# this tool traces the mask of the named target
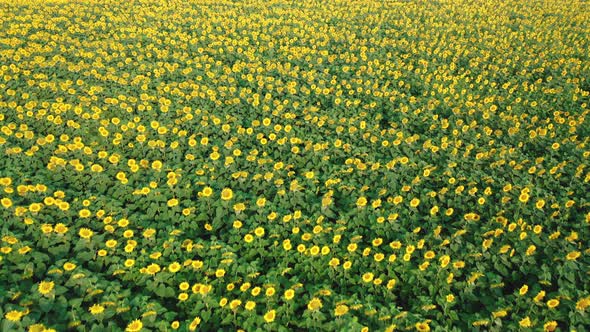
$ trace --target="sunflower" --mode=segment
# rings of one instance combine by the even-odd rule
[[[547,301],[547,306],[551,309],[552,309],[558,306],[560,302],[558,299],[549,299],[551,300]]]
[[[374,274],[370,272],[367,272],[363,274],[362,279],[365,283],[368,283],[372,281],[374,277]]]
[[[151,166],[154,170],[158,171],[163,167],[163,163],[161,161],[157,160],[153,162],[152,162]]]
[[[578,251],[575,251],[571,252],[566,255],[566,259],[572,261],[570,260],[575,260],[581,256],[581,253]]]
[[[154,263],[151,263],[146,269],[147,274],[154,275],[159,272],[160,272],[161,269],[159,265]]]
[[[424,258],[427,259],[433,259],[435,257],[435,253],[432,251],[428,251],[424,254]]]
[[[424,332],[430,331],[430,328],[428,324],[424,322],[420,322],[415,324],[415,327],[417,331]]]
[[[265,234],[265,231],[263,227],[257,227],[254,232],[256,236],[261,237]]]
[[[393,249],[400,249],[402,247],[402,243],[399,241],[394,241],[389,244],[389,246]]]
[[[8,198],[5,197],[0,200],[0,204],[6,209],[7,209],[12,206],[12,201]]]
[[[202,189],[201,195],[204,197],[210,197],[213,193],[213,191],[211,187],[206,187]]]
[[[391,290],[392,289],[394,288],[396,284],[396,280],[394,279],[390,279],[387,283],[386,285],[387,289]]]
[[[181,268],[181,265],[177,262],[173,262],[168,266],[168,270],[173,273],[174,273],[178,272]]]
[[[557,326],[558,325],[556,321],[550,321],[546,323],[545,323],[543,327],[543,330],[548,332],[552,332],[556,330]]]
[[[294,298],[295,292],[293,289],[289,289],[284,292],[284,297],[286,300],[290,300]]]
[[[201,322],[201,319],[199,317],[195,317],[189,326],[189,331],[193,331],[196,330],[196,329]]]
[[[74,264],[69,262],[65,262],[63,266],[64,270],[69,271],[71,271],[76,268],[76,264]]]
[[[42,205],[38,203],[34,203],[30,205],[29,208],[30,211],[36,213],[40,211],[42,206]]]
[[[310,249],[310,254],[313,256],[315,256],[319,254],[320,250],[320,248],[319,247],[314,245]]]
[[[25,315],[21,312],[16,310],[11,310],[13,311],[5,312],[7,313],[3,316],[8,320],[13,322],[17,322]]]
[[[266,313],[265,312],[264,318],[265,322],[270,323],[274,321],[276,317],[276,312],[275,310],[271,310]]]
[[[87,218],[91,216],[91,212],[87,209],[83,209],[79,211],[79,216],[82,218]]]
[[[55,224],[54,231],[59,234],[64,234],[68,231],[68,227],[66,226],[62,223]]]
[[[508,315],[508,312],[505,310],[498,310],[500,311],[493,312],[492,315],[493,318],[500,318],[504,317]]]
[[[347,306],[343,304],[339,304],[341,305],[337,305],[334,312],[335,314],[335,316],[341,316],[347,313],[349,310],[348,306]]]
[[[233,193],[232,189],[228,188],[224,188],[221,193],[221,199],[227,201],[231,200],[233,197]]]
[[[137,320],[132,321],[126,328],[125,331],[128,332],[138,332],[142,330],[143,325],[141,321],[136,319]]]
[[[364,197],[359,197],[356,202],[357,207],[361,208],[365,206],[366,206],[367,202],[367,199]]]
[[[89,308],[89,312],[93,315],[97,315],[103,313],[105,309],[104,306],[98,304],[94,304]]]
[[[262,197],[261,197],[257,199],[256,204],[257,206],[261,208],[265,206],[266,202],[266,198]]]
[[[238,214],[242,212],[246,209],[246,205],[243,203],[238,203],[233,206],[235,213]]]
[[[81,228],[79,231],[79,236],[84,239],[89,239],[93,236],[94,232],[91,230],[87,228]]]
[[[234,310],[239,307],[242,303],[242,301],[238,299],[235,299],[231,301],[229,305],[230,305],[230,309]]]
[[[519,201],[522,203],[524,203],[528,202],[530,196],[528,195],[530,194],[525,193],[521,193],[519,196]]]
[[[526,253],[527,254],[525,255],[530,256],[534,254],[536,250],[536,246],[535,245],[531,245],[527,248]]]
[[[285,251],[288,251],[292,249],[292,244],[291,244],[289,239],[285,239],[283,242],[283,247]]]
[[[53,281],[43,281],[39,283],[38,288],[39,293],[43,294],[41,295],[46,295],[50,293],[54,288],[55,285]]]
[[[32,250],[29,246],[25,246],[21,248],[18,251],[19,254],[23,255],[31,251]]]
[[[519,321],[519,325],[522,327],[531,327],[532,325],[532,323],[529,317],[528,316],[523,319]]]
[[[245,305],[245,309],[249,311],[253,310],[256,307],[256,303],[253,301],[247,301]]]
[[[316,311],[322,308],[323,306],[323,305],[320,299],[315,297],[311,299],[307,306],[308,310],[312,311]]]
[[[221,307],[225,307],[227,305],[228,299],[226,298],[222,298],[219,303],[220,308]]]
[[[219,159],[221,155],[216,151],[214,151],[209,155],[211,156],[209,156],[211,160],[215,161]]]
[[[265,296],[270,297],[274,295],[275,293],[275,289],[274,287],[270,287],[268,288],[267,288],[265,292]]]
[[[537,295],[532,299],[536,302],[539,302],[545,297],[546,293],[546,292],[542,290],[537,293]]]

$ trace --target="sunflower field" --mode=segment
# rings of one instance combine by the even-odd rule
[[[154,0],[0,0],[0,331],[588,331],[590,327],[590,2],[579,0]]]

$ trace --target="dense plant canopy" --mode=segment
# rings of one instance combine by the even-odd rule
[[[234,330],[429,331],[586,330],[590,328],[590,229],[589,109],[590,80],[590,5],[585,1],[536,0],[370,1],[202,0],[180,1],[1,1],[0,19],[0,331],[106,331]]]

